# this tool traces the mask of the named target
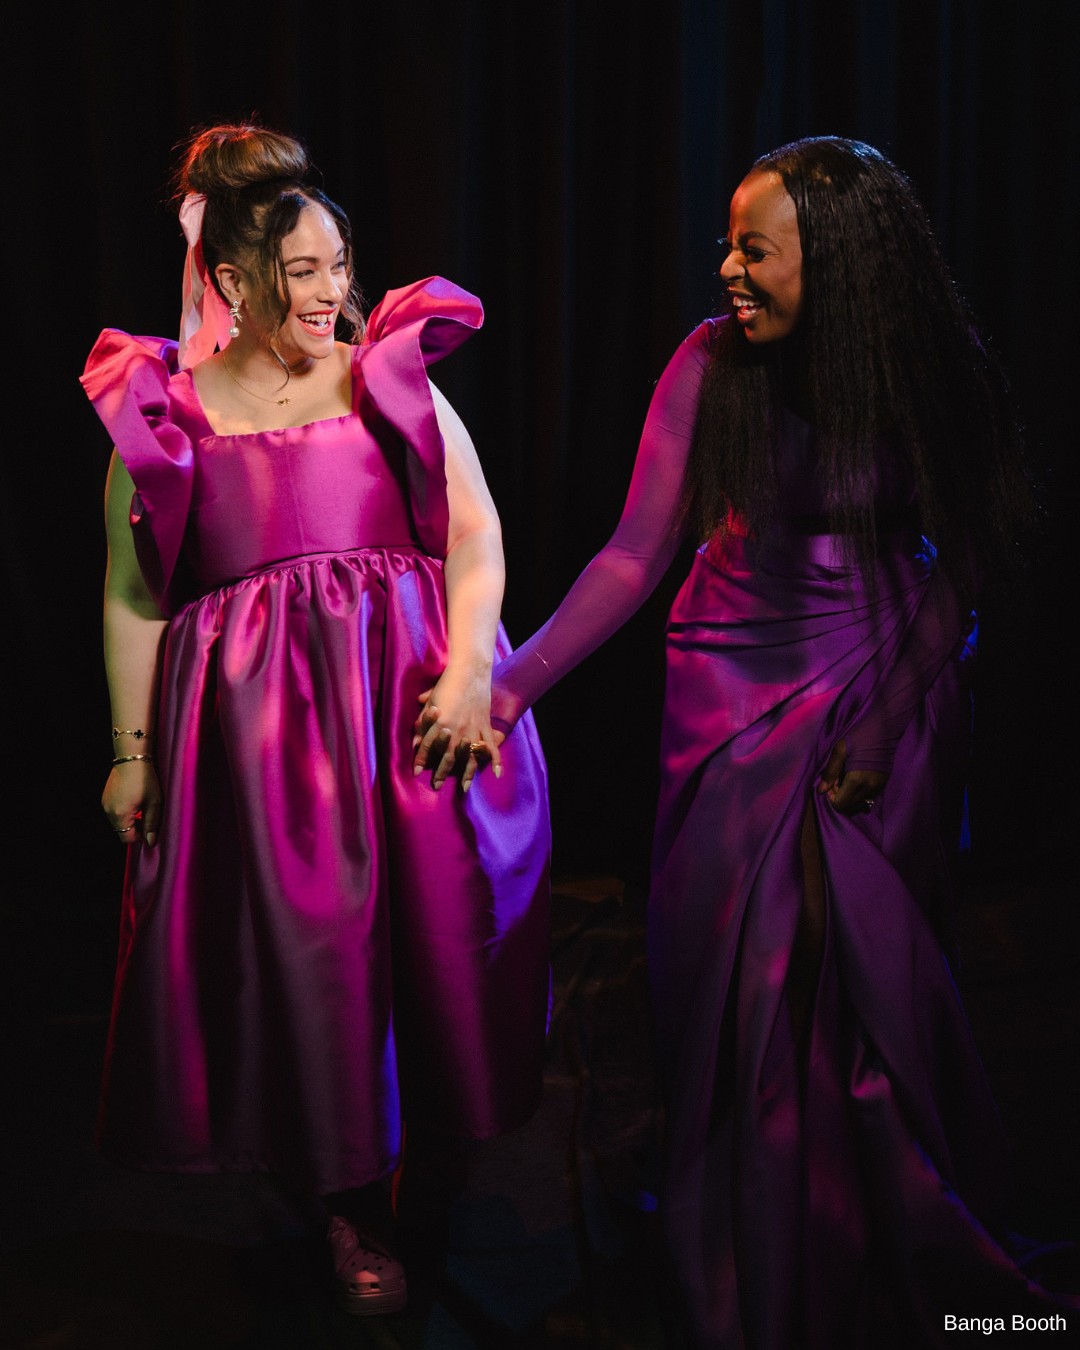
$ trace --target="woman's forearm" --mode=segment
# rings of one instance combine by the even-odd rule
[[[447,601],[448,644],[449,649],[447,666],[471,673],[490,681],[496,635],[503,595],[505,576],[501,532],[496,525],[469,531],[456,540],[447,555],[444,567]]]
[[[129,846],[139,837],[150,847],[156,843],[162,815],[162,796],[155,763],[157,744],[154,716],[161,653],[167,624],[149,598],[124,585],[111,559],[104,608],[105,663],[111,702],[113,763],[102,796],[102,806],[121,843]]]
[[[484,743],[496,777],[501,771],[498,744],[491,722],[491,676],[504,577],[501,535],[496,523],[458,532],[447,551],[444,566],[447,612],[448,645],[447,662],[433,689],[425,695],[425,705],[415,725],[414,775],[433,767],[432,786],[438,789],[451,773],[461,768],[463,789],[467,791],[480,763],[473,743]]]
[[[148,749],[152,739],[158,670],[163,639],[168,622],[158,615],[141,613],[126,599],[106,593],[104,613],[104,639],[106,671],[112,715],[112,725],[124,733],[114,744],[118,755],[138,752],[131,732],[142,731],[147,739],[144,743]]]
[[[156,613],[144,613],[126,596],[107,591],[105,605],[105,657],[114,732],[112,741],[113,762],[102,796],[102,806],[121,843],[129,846],[139,838],[149,847],[156,845],[162,814],[162,796],[154,759],[156,751],[154,712],[161,652],[167,621]]]
[[[114,726],[123,732],[140,731],[150,735],[162,639],[167,623],[149,592],[136,556],[129,517],[135,487],[119,455],[114,452],[106,485],[105,520],[109,548],[104,601],[104,639],[106,671]],[[130,736],[122,736],[117,743],[117,753],[134,753],[137,747]]]
[[[136,557],[130,522],[130,508],[135,488],[119,456],[114,453],[106,489],[106,525],[109,548],[104,607],[104,647],[113,725],[113,763],[102,797],[103,808],[120,841],[128,846],[140,837],[147,846],[155,845],[162,814],[162,796],[153,759],[156,750],[154,716],[161,653],[168,624],[148,590]]]
[[[425,705],[415,725],[415,775],[433,766],[432,785],[438,789],[449,774],[460,767],[462,787],[467,791],[478,766],[479,744],[484,744],[495,774],[500,773],[498,748],[490,720],[492,667],[504,584],[504,566],[499,521],[470,438],[456,413],[436,388],[430,387],[444,443],[448,518],[447,548],[444,560],[448,645],[447,662],[433,689],[425,694]]]

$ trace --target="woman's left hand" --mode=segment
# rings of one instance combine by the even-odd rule
[[[414,777],[432,768],[432,786],[437,790],[452,773],[459,772],[463,790],[468,791],[481,763],[490,762],[497,778],[501,773],[500,742],[492,728],[490,718],[490,671],[461,673],[449,665],[434,688],[419,696],[423,706],[414,726]]]
[[[833,748],[827,765],[817,785],[817,793],[827,795],[830,805],[841,814],[852,815],[870,811],[887,782],[888,775],[879,771],[854,769],[846,771],[847,751],[846,741],[842,738]]]

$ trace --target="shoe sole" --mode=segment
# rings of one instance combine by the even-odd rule
[[[394,1289],[369,1293],[359,1294],[340,1286],[337,1291],[337,1302],[344,1311],[353,1316],[370,1316],[390,1314],[402,1311],[407,1306],[407,1290],[403,1287],[399,1290]]]

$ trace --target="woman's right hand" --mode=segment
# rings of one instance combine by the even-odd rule
[[[874,806],[877,798],[887,784],[888,775],[882,772],[871,770],[846,769],[848,754],[846,739],[841,739],[834,746],[827,765],[817,784],[817,793],[826,795],[831,806],[840,813],[849,816],[869,812]]]
[[[162,794],[154,763],[147,761],[131,761],[113,766],[102,795],[102,806],[111,825],[121,843],[129,845],[140,836],[147,846],[153,847],[156,842],[162,814]]]

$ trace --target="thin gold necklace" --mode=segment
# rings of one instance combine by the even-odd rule
[[[262,395],[249,388],[236,377],[229,367],[224,349],[221,353],[222,365],[228,377],[244,392],[260,400],[280,406],[288,405],[291,401],[288,397],[280,398],[275,398]]]

